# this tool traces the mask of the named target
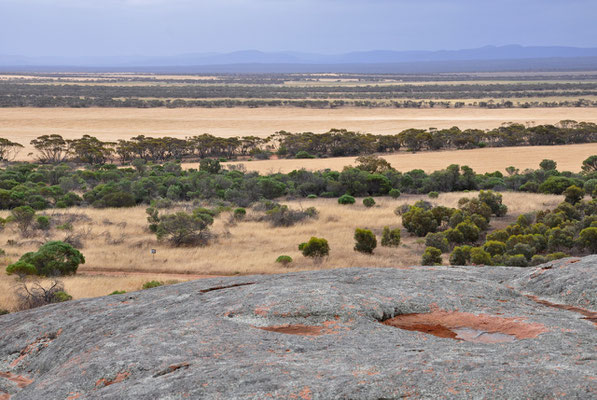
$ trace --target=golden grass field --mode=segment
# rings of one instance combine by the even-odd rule
[[[503,173],[508,166],[514,166],[522,171],[527,168],[538,169],[541,161],[545,159],[551,159],[557,162],[559,170],[577,172],[581,170],[582,161],[592,155],[597,154],[597,143],[554,146],[533,146],[440,151],[433,151],[415,153],[399,152],[381,156],[389,162],[396,169],[400,171],[409,171],[413,169],[421,169],[429,173],[445,168],[451,164],[467,165],[478,173],[499,171]],[[224,164],[242,164],[249,171],[256,171],[263,174],[280,172],[287,173],[297,169],[320,170],[328,168],[332,170],[341,170],[346,166],[356,164],[356,157],[336,157],[324,159],[278,159],[254,161],[230,162]],[[185,163],[184,168],[198,168],[198,163]]]
[[[395,200],[388,197],[376,198],[377,205],[370,209],[363,206],[360,198],[355,205],[340,206],[335,199],[308,199],[286,202],[292,208],[316,206],[320,213],[318,219],[286,228],[272,228],[268,223],[251,220],[254,211],[248,211],[247,221],[229,224],[230,216],[227,212],[218,217],[211,230],[219,236],[209,247],[174,248],[164,243],[159,243],[147,227],[145,207],[137,207],[130,209],[106,209],[76,208],[65,210],[50,210],[43,213],[58,219],[65,213],[78,215],[80,221],[73,223],[73,232],[81,235],[86,264],[80,266],[76,276],[63,278],[66,290],[75,298],[102,296],[117,290],[138,291],[143,283],[155,279],[163,281],[175,280],[180,281],[198,278],[207,275],[264,274],[317,269],[352,267],[401,267],[420,264],[424,244],[422,239],[410,236],[403,230],[401,247],[387,248],[379,246],[381,231],[384,226],[401,227],[401,219],[394,214],[394,209],[401,204],[410,204],[420,199],[430,200],[425,196],[405,195]],[[36,250],[45,240],[63,240],[68,232],[52,229],[49,234],[23,238],[10,224],[0,234],[0,243],[7,254],[0,262],[0,309],[15,309],[13,290],[17,279],[2,272],[8,264],[17,260],[23,253]],[[562,200],[560,196],[506,192],[502,195],[509,208],[508,216],[492,221],[492,228],[501,228],[514,220],[519,214],[554,207]],[[299,243],[307,240],[312,236],[328,238],[331,250],[329,258],[318,264],[302,256],[297,248]],[[356,227],[369,228],[378,236],[378,247],[373,255],[365,255],[353,251],[353,234]],[[443,193],[432,203],[455,207],[459,198],[474,196],[478,193]],[[283,253],[295,259],[290,268],[281,267],[274,260]],[[154,260],[149,252],[151,248],[158,249]],[[6,217],[9,212],[3,211],[0,216]],[[11,245],[6,242],[11,239],[17,241]],[[444,264],[449,258],[444,254]]]
[[[200,108],[178,109],[156,108],[151,109],[121,108],[0,108],[0,136],[27,146],[19,155],[19,159],[31,159],[26,155],[34,150],[28,143],[33,139],[44,134],[59,134],[66,138],[78,138],[87,133],[106,141],[115,141],[139,135],[185,137],[207,133],[219,136],[245,136],[250,135],[266,137],[280,130],[295,132],[310,131],[320,133],[333,128],[340,128],[377,134],[395,134],[407,128],[446,128],[450,127],[490,129],[507,122],[542,124],[548,123],[553,124],[566,119],[597,123],[597,112],[592,108],[479,109],[472,108],[456,109],[413,109],[357,108],[325,109],[273,108]]]

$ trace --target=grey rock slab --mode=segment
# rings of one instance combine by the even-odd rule
[[[0,373],[10,373],[11,379],[0,377],[0,391],[18,399],[297,399],[488,398],[499,399],[562,397],[576,399],[597,398],[597,332],[595,324],[573,311],[544,306],[525,296],[529,293],[593,309],[597,278],[594,273],[597,257],[592,256],[559,268],[457,267],[415,267],[396,269],[358,268],[199,280],[127,294],[67,302],[0,317]],[[486,343],[478,340],[484,333],[480,328],[463,326],[458,335],[476,340],[459,340],[386,325],[380,322],[401,315],[451,311],[506,319],[515,317],[519,323],[545,327],[536,337],[512,339],[499,332],[488,332],[488,338],[500,343]],[[16,376],[33,381],[21,387],[14,381]],[[296,334],[280,333],[289,328]]]

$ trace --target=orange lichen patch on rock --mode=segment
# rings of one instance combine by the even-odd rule
[[[290,394],[289,398],[294,399],[312,400],[312,393],[311,389],[307,386],[306,386],[297,394]]]
[[[539,304],[554,308],[566,310],[575,312],[580,314],[584,316],[584,319],[588,320],[592,322],[597,326],[597,313],[583,308],[569,305],[553,303],[546,300],[540,299],[536,296],[532,295],[524,295],[528,298],[534,301]]]
[[[428,313],[400,315],[381,322],[386,325],[412,331],[418,331],[440,337],[458,340],[487,343],[499,343],[508,342],[518,339],[525,339],[534,338],[548,330],[543,325],[536,323],[524,323],[515,318],[498,317],[484,314],[477,315],[470,313],[451,311],[434,310]]]
[[[42,348],[46,347],[56,338],[62,333],[62,329],[59,329],[57,332],[44,335],[44,336],[37,339],[33,342],[28,345],[21,351],[19,356],[9,365],[12,367],[16,367],[23,359],[34,351],[38,351]]]
[[[68,400],[74,400],[80,398],[82,395],[82,393],[75,392],[71,392],[67,398],[65,399]]]
[[[11,396],[10,394],[2,392],[0,392],[0,400],[10,400]]]
[[[103,378],[98,380],[95,385],[97,387],[104,386],[109,386],[113,384],[122,382],[130,376],[130,372],[120,372],[112,379]]]
[[[263,316],[267,316],[268,313],[271,308],[272,307],[266,306],[262,306],[255,308],[254,313],[257,315]]]
[[[34,382],[32,380],[22,376],[13,374],[9,372],[0,372],[0,378],[8,379],[9,380],[15,383],[16,383],[19,388],[24,388]]]

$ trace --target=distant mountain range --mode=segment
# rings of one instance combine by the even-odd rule
[[[393,51],[385,50],[353,52],[333,55],[293,52],[265,52],[250,50],[227,53],[203,53],[156,57],[146,56],[137,56],[87,57],[79,56],[59,57],[33,57],[0,55],[0,70],[19,69],[33,70],[38,69],[97,69],[142,70],[196,72],[454,72],[465,71],[524,70],[597,69],[597,48],[555,47],[528,47],[516,45],[507,46],[487,46],[475,49],[428,51]]]

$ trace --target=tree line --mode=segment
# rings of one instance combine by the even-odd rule
[[[597,142],[597,124],[564,120],[555,125],[527,126],[515,123],[506,124],[490,130],[450,128],[444,129],[408,129],[394,135],[378,135],[356,132],[337,128],[321,134],[309,132],[299,133],[280,131],[265,138],[251,136],[222,138],[207,134],[184,138],[137,136],[127,140],[123,139],[113,142],[102,141],[87,134],[78,139],[65,139],[59,134],[43,135],[30,142],[35,147],[37,162],[55,164],[67,161],[86,164],[120,163],[128,164],[137,159],[154,162],[211,158],[223,159],[267,159],[273,155],[285,158],[299,158],[356,156],[394,152],[402,150],[414,152],[491,147],[557,145]],[[23,146],[9,140],[0,138],[0,160],[12,160]]]

